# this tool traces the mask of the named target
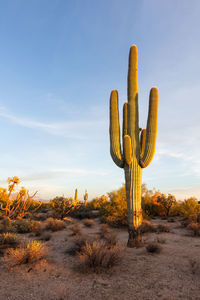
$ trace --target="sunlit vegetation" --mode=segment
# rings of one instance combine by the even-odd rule
[[[58,197],[55,198],[50,201],[50,207],[55,213],[56,217],[63,219],[65,217],[71,213],[75,210],[77,210],[80,206],[81,205],[80,201],[77,200],[77,191],[75,194],[75,199],[72,198]]]
[[[41,259],[45,257],[48,251],[47,247],[43,244],[37,241],[31,241],[27,243],[27,244],[19,246],[18,248],[14,249],[9,249],[7,254],[6,259],[9,264],[14,265],[27,264],[36,262]]]
[[[8,189],[2,188],[0,188],[0,200],[1,214],[12,219],[23,219],[25,216],[38,210],[42,203],[38,201],[34,201],[33,199],[36,194],[35,192],[31,197],[29,194],[26,188],[25,187],[21,187],[19,191],[15,193],[16,186],[20,183],[20,179],[16,176],[12,177],[14,178],[8,178]]]

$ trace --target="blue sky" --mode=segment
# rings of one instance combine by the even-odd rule
[[[149,91],[152,86],[158,86],[160,96],[157,147],[154,159],[149,167],[143,170],[143,180],[149,188],[155,187],[163,192],[175,194],[179,200],[189,196],[200,197],[200,120],[199,116],[200,106],[200,61],[199,57],[200,49],[200,4],[199,0],[170,0],[166,1],[154,0],[45,0],[9,0],[0,2],[0,117],[1,139],[0,155],[1,159],[0,182],[2,186],[6,186],[6,179],[10,176],[19,176],[23,183],[31,192],[37,190],[40,199],[49,199],[57,195],[72,196],[78,187],[80,199],[87,188],[90,198],[118,188],[124,183],[124,173],[112,162],[109,151],[109,96],[112,89],[118,89],[120,100],[120,112],[126,99],[128,56],[129,49],[132,44],[137,44],[139,55],[139,93],[140,127],[145,127],[147,116]]]

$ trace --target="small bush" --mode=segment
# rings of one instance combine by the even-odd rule
[[[83,223],[86,227],[92,227],[94,224],[94,220],[90,219],[85,219],[84,218]]]
[[[193,234],[193,236],[200,236],[200,224],[198,223],[192,222],[194,223],[192,223],[187,226],[187,230],[188,228]]]
[[[156,229],[158,233],[169,232],[170,232],[170,227],[166,224],[167,225],[163,224],[159,224],[159,226],[158,224]]]
[[[197,222],[198,216],[200,212],[200,206],[196,198],[190,198],[183,201],[180,206],[180,211],[183,216],[191,221],[196,222]]]
[[[52,218],[48,218],[46,221],[46,229],[49,230],[54,231],[58,231],[63,229],[67,226],[66,225],[64,221]]]
[[[147,252],[152,253],[160,253],[162,248],[161,247],[161,246],[156,243],[151,243],[147,245],[146,248]]]
[[[140,227],[140,232],[142,233],[155,232],[156,230],[155,226],[149,221],[145,220],[144,219]]]
[[[108,247],[108,246],[105,242],[98,240],[96,241],[90,242],[86,242],[86,244],[82,247],[81,252],[77,255],[79,255],[80,263],[81,270],[85,271],[90,270],[96,272],[110,268],[118,264],[121,258],[121,249],[119,245],[114,246],[112,247]]]
[[[8,251],[8,255],[7,259],[10,264],[12,265],[16,265],[33,263],[45,257],[46,253],[47,253],[47,249],[44,245],[39,242],[35,241],[31,241],[26,245],[20,247],[16,249],[9,249]]]
[[[17,221],[13,221],[12,224],[16,229],[17,232],[19,233],[23,233],[23,234],[31,232],[31,221],[25,220],[15,220]]]
[[[12,233],[4,233],[0,235],[0,248],[15,247],[19,244],[19,238],[16,234]]]
[[[70,228],[71,236],[74,236],[80,234],[81,230],[81,229],[80,225],[76,224],[75,224]]]
[[[81,235],[77,236],[76,236],[73,241],[73,245],[68,249],[67,249],[66,253],[70,255],[74,255],[73,256],[80,252],[81,252],[82,248],[86,243],[87,239],[85,236]]]

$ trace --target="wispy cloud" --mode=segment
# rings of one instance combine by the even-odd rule
[[[38,129],[46,132],[50,134],[76,139],[87,139],[95,129],[99,128],[100,130],[104,125],[105,127],[105,121],[103,120],[92,120],[90,121],[86,120],[76,121],[78,120],[73,121],[48,123],[33,120],[15,115],[7,111],[4,107],[0,107],[0,116],[10,121],[15,124],[28,128],[34,129]]]
[[[84,176],[87,175],[93,175],[104,176],[108,174],[108,172],[107,171],[97,170],[93,171],[95,170],[77,169],[64,168],[62,169],[57,169],[51,170],[44,172],[31,174],[26,176],[22,177],[22,181],[33,181],[59,178],[69,174],[74,175]]]

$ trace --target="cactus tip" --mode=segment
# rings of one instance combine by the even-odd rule
[[[156,96],[158,95],[158,88],[156,87],[152,87],[151,89],[151,93]]]

